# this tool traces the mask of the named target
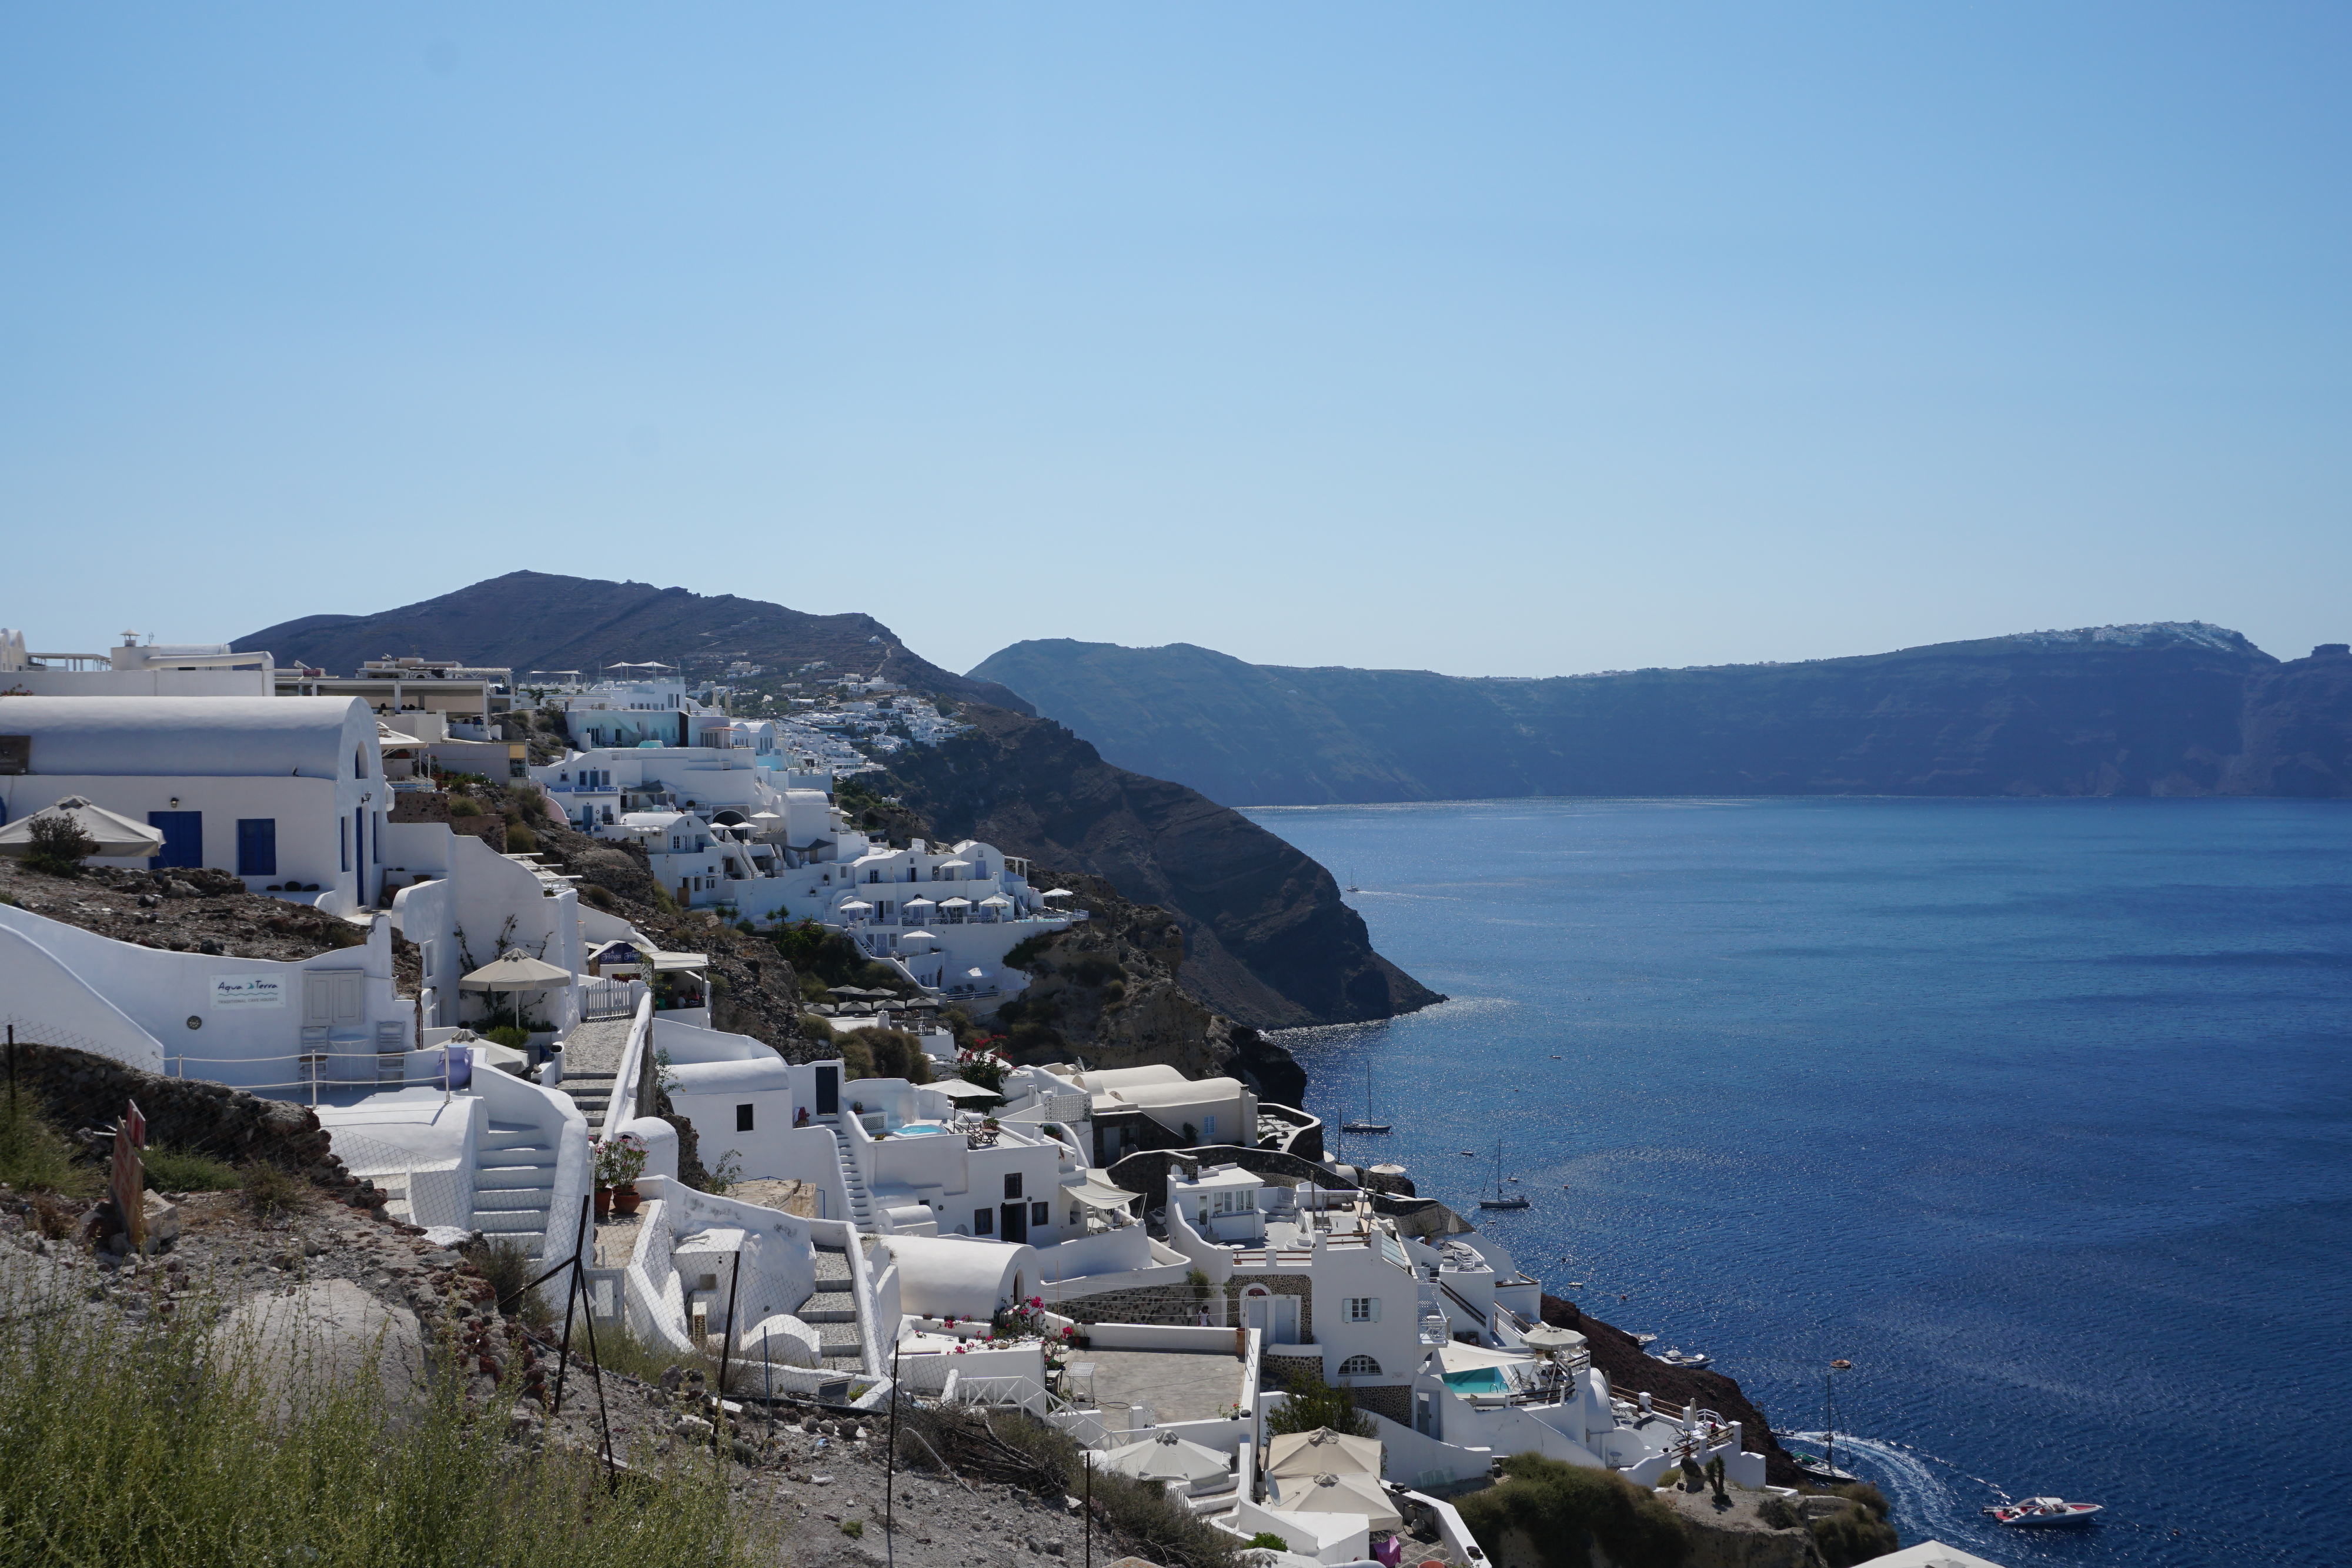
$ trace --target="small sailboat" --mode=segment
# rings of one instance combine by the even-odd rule
[[[1351,867],[1349,880],[1345,889],[1347,893],[1354,894],[1361,891],[1357,883],[1355,874]]]
[[[1790,1457],[1797,1469],[1810,1479],[1823,1485],[1849,1484],[1860,1481],[1860,1478],[1834,1465],[1835,1423],[1833,1396],[1833,1375],[1839,1371],[1851,1370],[1852,1363],[1843,1357],[1831,1363],[1824,1375],[1824,1405],[1823,1426],[1826,1451],[1821,1456],[1793,1450]]]
[[[2086,1524],[2104,1511],[2103,1505],[2084,1502],[2072,1502],[2054,1497],[2036,1497],[2008,1504],[1985,1508],[1980,1511],[2004,1526],[2027,1528]]]
[[[1498,1138],[1496,1150],[1496,1182],[1494,1195],[1490,1197],[1482,1196],[1478,1201],[1478,1207],[1485,1208],[1518,1210],[1531,1207],[1531,1200],[1523,1194],[1507,1193],[1503,1176],[1500,1157],[1500,1142]]]
[[[1371,1094],[1369,1061],[1365,1066],[1366,1087],[1366,1115],[1362,1118],[1343,1123],[1342,1131],[1349,1134],[1385,1134],[1393,1131],[1390,1124],[1372,1119]]]

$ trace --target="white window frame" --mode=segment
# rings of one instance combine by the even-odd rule
[[[1342,1312],[1343,1321],[1349,1323],[1377,1322],[1381,1321],[1381,1297],[1343,1298]]]

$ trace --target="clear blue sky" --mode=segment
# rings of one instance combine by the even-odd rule
[[[525,565],[872,612],[955,668],[1023,636],[1206,643],[1252,659],[1523,674],[1833,654],[2042,627],[2198,617],[2233,626],[2285,657],[2352,634],[2347,5],[2135,5],[722,6],[16,5],[0,23],[0,616],[43,647],[93,647],[120,627],[215,640],[301,613],[380,610]]]

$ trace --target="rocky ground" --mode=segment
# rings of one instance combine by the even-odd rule
[[[240,879],[207,867],[153,872],[89,867],[75,877],[32,870],[15,858],[0,858],[0,900],[112,939],[152,948],[291,962],[364,942],[362,928],[304,904],[246,891]],[[395,970],[402,991],[414,994],[420,975],[415,947],[394,934]]]

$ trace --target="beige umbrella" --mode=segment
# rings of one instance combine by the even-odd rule
[[[1278,1496],[1269,1497],[1269,1506],[1286,1511],[1355,1514],[1364,1516],[1371,1531],[1402,1531],[1402,1518],[1374,1476],[1360,1474],[1325,1474],[1308,1477],[1273,1478]]]
[[[1355,1473],[1377,1476],[1381,1469],[1381,1445],[1377,1439],[1339,1433],[1328,1427],[1319,1427],[1308,1432],[1276,1435],[1268,1441],[1265,1473],[1270,1477],[1308,1477],[1329,1473]]]
[[[1587,1337],[1577,1332],[1547,1324],[1532,1324],[1521,1336],[1529,1347],[1545,1351],[1574,1351],[1585,1349],[1588,1344]]]
[[[492,963],[462,977],[459,984],[461,989],[517,993],[571,984],[574,978],[569,971],[531,956],[513,947]],[[516,1010],[519,1020],[520,1012],[519,1002]]]
[[[32,826],[40,820],[62,817],[70,821],[97,846],[90,853],[99,858],[127,858],[157,855],[163,849],[164,836],[161,831],[101,809],[81,796],[68,796],[54,804],[0,828],[0,853],[21,857],[33,851]]]
[[[1230,1473],[1225,1455],[1164,1431],[1152,1438],[1114,1449],[1106,1457],[1104,1468],[1146,1480],[1179,1480],[1190,1485]]]

